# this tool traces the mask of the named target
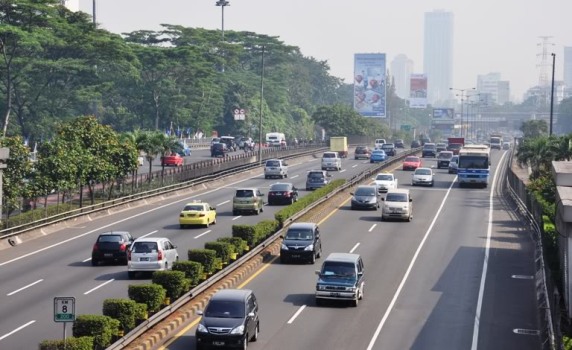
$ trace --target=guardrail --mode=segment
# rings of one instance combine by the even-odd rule
[[[374,174],[398,162],[402,161],[405,157],[419,152],[422,148],[415,148],[401,153],[392,158],[381,163],[378,166],[365,170],[349,179],[346,183],[291,217],[285,222],[283,227],[260,244],[234,262],[218,272],[166,307],[145,321],[107,348],[107,350],[119,350],[124,348],[140,336],[164,320],[174,312],[198,295],[210,288],[215,284],[228,276],[233,272],[265,250],[270,245],[276,241],[288,226],[311,210],[322,204],[333,196],[369,178]]]

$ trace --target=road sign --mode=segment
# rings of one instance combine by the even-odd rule
[[[402,131],[410,131],[411,129],[411,125],[401,125],[401,127],[400,127]]]
[[[245,117],[246,113],[245,109],[240,109],[236,108],[238,109],[234,109],[234,120],[245,120]]]
[[[54,322],[75,322],[75,297],[54,297]]]

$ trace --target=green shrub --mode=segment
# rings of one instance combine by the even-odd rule
[[[280,225],[278,221],[276,220],[264,220],[259,222],[255,225],[255,229],[257,240],[257,244],[261,243],[263,241],[268,237],[273,234],[277,231]]]
[[[257,242],[257,237],[255,227],[252,225],[233,225],[232,228],[232,236],[234,237],[238,237],[242,239],[247,242],[248,246],[252,248],[252,247],[256,246]]]
[[[217,239],[217,241],[231,243],[234,247],[235,253],[239,255],[243,254],[246,249],[248,249],[248,247],[247,242],[243,239],[239,237],[221,237]]]
[[[166,290],[160,285],[150,283],[152,284],[129,285],[128,290],[128,294],[129,298],[139,303],[146,304],[149,311],[153,313],[159,311],[164,302],[166,295]]]
[[[120,322],[117,320],[107,316],[101,315],[79,315],[76,319],[73,325],[73,337],[80,337],[87,336],[94,337],[94,349],[105,349],[112,343],[113,337],[117,335],[120,328]]]
[[[200,262],[194,261],[179,261],[173,264],[173,270],[177,271],[181,271],[185,273],[185,277],[189,280],[190,286],[191,288],[199,284],[201,277],[203,273],[203,266]]]
[[[148,318],[148,308],[146,304],[142,303],[136,303],[135,306],[135,320],[138,321],[144,320]]]
[[[172,300],[170,301],[175,301],[188,290],[190,282],[188,280],[185,276],[185,273],[181,271],[157,271],[153,273],[152,282],[162,286],[166,291],[167,296]]]
[[[64,341],[63,339],[57,340],[43,340],[39,345],[39,350],[94,350],[94,337],[88,336],[84,336],[82,337],[69,337]]]
[[[209,249],[189,249],[188,252],[188,261],[195,261],[200,263],[203,265],[204,273],[210,274],[215,272],[217,268],[218,262],[216,251]]]
[[[136,324],[136,320],[137,304],[134,300],[128,299],[105,299],[103,303],[103,315],[111,317],[119,321],[122,329],[127,332],[134,328]]]
[[[234,246],[229,243],[225,242],[221,242],[217,241],[218,242],[206,242],[205,245],[205,249],[215,250],[217,257],[221,260],[223,264],[227,264],[230,260],[231,254],[234,253]]]

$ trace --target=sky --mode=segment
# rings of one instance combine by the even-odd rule
[[[439,9],[454,13],[454,53],[453,88],[463,89],[476,87],[477,75],[500,72],[502,80],[510,81],[511,97],[519,102],[528,88],[537,85],[539,81],[543,36],[549,36],[547,71],[550,80],[552,71],[552,53],[556,53],[555,80],[563,80],[563,46],[572,46],[572,0],[417,0],[395,1],[369,0],[228,0],[231,5],[224,8],[224,30],[249,31],[278,37],[286,44],[299,47],[303,55],[328,62],[332,75],[342,78],[348,83],[353,83],[353,59],[355,53],[387,53],[387,68],[396,55],[403,54],[414,61],[414,72],[423,73],[423,41],[424,13]],[[139,30],[160,30],[162,23],[221,30],[222,8],[215,6],[215,0],[79,0],[80,10],[92,14],[92,1],[96,1],[96,20],[102,28],[118,34]]]

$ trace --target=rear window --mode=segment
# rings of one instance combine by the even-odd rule
[[[383,149],[389,149],[394,148],[394,145],[392,144],[384,144],[380,147]]]
[[[236,197],[243,198],[254,197],[254,191],[252,190],[237,190],[236,193]]]
[[[392,202],[407,202],[407,195],[402,193],[390,193],[385,197],[385,201]]]
[[[419,158],[417,157],[406,157],[404,161],[407,162],[418,162],[419,160]]]
[[[280,162],[275,160],[270,160],[266,162],[266,166],[269,167],[276,167],[280,166]]]
[[[314,173],[309,173],[308,176],[310,178],[324,178],[324,177],[323,173],[319,173],[313,172]]]
[[[204,207],[201,205],[186,205],[183,210],[186,211],[202,211]]]
[[[441,159],[451,159],[453,157],[452,153],[444,152],[443,153],[439,153],[438,158]]]
[[[433,144],[425,144],[424,147],[425,150],[433,150],[437,147]]]
[[[98,241],[99,242],[121,242],[123,239],[121,235],[101,235],[103,236],[99,236]]]
[[[289,184],[274,184],[270,186],[270,191],[288,191],[291,189]]]
[[[149,253],[156,252],[158,251],[158,247],[157,242],[136,242],[133,244],[132,251],[134,253]]]
[[[358,188],[355,193],[356,196],[374,196],[376,195],[376,191],[375,188],[367,188],[363,187],[365,188]]]
[[[336,154],[334,153],[324,153],[323,156],[323,158],[336,158]]]

